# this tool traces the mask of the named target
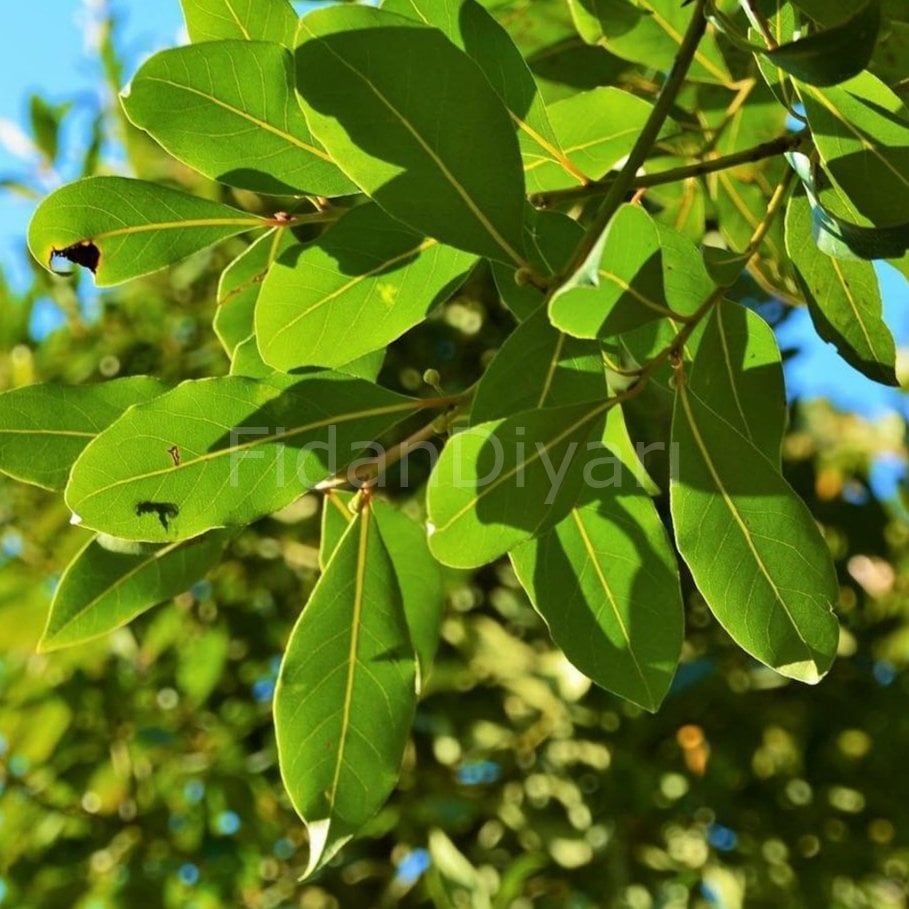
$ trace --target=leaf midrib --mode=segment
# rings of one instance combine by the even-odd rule
[[[251,123],[256,126],[311,154],[315,155],[329,163],[333,163],[329,155],[323,150],[302,140],[290,133],[258,117],[208,93],[185,84],[160,77],[147,75],[141,77],[150,82],[155,82],[170,86],[175,89],[193,94],[218,106],[232,114]]]
[[[254,448],[259,445],[273,444],[312,430],[323,428],[340,423],[345,423],[368,417],[380,416],[424,407],[423,401],[415,400],[403,403],[335,416],[268,435],[259,435],[248,442],[206,453],[157,470],[134,475],[97,488],[87,495],[78,500],[78,507],[98,496],[118,487],[143,481],[167,474],[172,475],[176,472],[221,457],[232,456],[237,452]],[[230,427],[221,427],[227,432]]]
[[[748,547],[760,572],[772,591],[776,602],[781,606],[799,640],[805,648],[808,658],[812,665],[816,665],[814,654],[804,637],[787,604],[764,562],[753,540],[747,524],[742,517],[717,470],[695,419],[689,398],[689,392],[683,376],[677,384],[678,395],[695,442],[714,483]]]
[[[525,263],[519,253],[510,245],[489,220],[468,192],[450,171],[444,162],[410,122],[390,101],[366,75],[358,70],[333,49],[324,39],[322,45],[338,62],[361,80],[376,97],[393,115],[418,143],[440,171],[445,179],[462,199],[475,218],[494,241],[508,256],[516,264],[523,267]],[[321,40],[306,25],[303,19],[300,24],[312,39]]]

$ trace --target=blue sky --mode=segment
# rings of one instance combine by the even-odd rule
[[[77,99],[87,112],[97,109],[101,68],[91,48],[91,20],[107,2],[120,19],[120,46],[131,69],[150,53],[173,44],[183,30],[179,0],[61,0],[17,2],[7,1],[0,43],[0,178],[24,174],[34,165],[16,151],[15,126],[26,123],[29,93],[38,92],[52,101]],[[779,333],[782,346],[800,351],[787,365],[787,384],[791,396],[827,397],[837,406],[872,418],[894,410],[909,417],[909,400],[900,390],[884,388],[860,376],[814,333],[806,310],[795,312]],[[0,263],[15,285],[23,273],[25,226],[35,203],[6,194],[0,195]],[[886,265],[880,268],[887,318],[899,346],[909,347],[909,293],[904,278]],[[63,140],[70,157],[64,154],[59,175],[44,175],[48,190],[56,180],[73,177],[68,171],[81,154],[80,139],[89,115],[73,118],[71,134]]]

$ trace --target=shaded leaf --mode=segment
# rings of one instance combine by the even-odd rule
[[[301,20],[296,58],[298,90],[311,128],[343,170],[390,214],[423,233],[455,247],[506,262],[522,263],[523,173],[517,139],[507,110],[476,64],[438,31],[394,14],[362,6],[340,6],[314,12]],[[442,111],[458,110],[458,117],[440,116]],[[496,162],[494,180],[488,167],[491,160]]]
[[[671,439],[678,447],[678,466],[671,483],[671,505],[677,545],[711,611],[740,646],[756,658],[787,677],[814,684],[828,671],[837,648],[838,626],[832,611],[839,590],[829,551],[804,503],[798,498],[769,459],[712,407],[712,399],[701,392],[705,379],[721,368],[711,358],[696,356],[689,382],[679,375]]]
[[[664,527],[651,500],[643,491],[614,488],[602,490],[599,501],[572,510],[569,516],[543,535],[516,548],[510,558],[520,581],[548,626],[552,637],[571,662],[601,686],[651,711],[656,710],[669,688],[681,650],[683,635],[683,610],[677,566]]]
[[[685,31],[696,7],[671,0],[638,0],[634,3],[622,0],[572,0],[572,11],[584,41],[601,44],[617,56],[665,72],[670,68],[678,53]],[[701,42],[695,55],[690,72],[692,79],[726,84],[731,78],[713,35],[708,33]]]
[[[233,357],[237,346],[251,336],[254,330],[254,312],[263,282],[269,270],[280,255],[298,242],[291,230],[275,228],[260,237],[224,269],[219,281],[217,297],[217,309],[213,322],[214,330],[229,357]]]
[[[558,212],[534,209],[528,205],[525,226],[525,243],[528,254],[528,262],[537,274],[546,276],[558,274],[569,262],[583,235],[583,229],[578,222]],[[518,274],[514,265],[492,262],[492,270],[494,279],[503,303],[519,321],[525,319],[538,309],[544,298],[544,292],[530,283],[518,283]]]
[[[764,53],[777,66],[804,82],[819,86],[835,85],[857,75],[868,66],[876,44],[881,24],[881,0],[866,0],[853,10],[847,18],[837,24],[794,41],[785,43]]]
[[[883,318],[883,306],[876,271],[870,262],[832,258],[822,253],[812,241],[812,207],[805,195],[797,195],[789,203],[786,218],[787,249],[796,267],[815,327],[822,338],[834,344],[845,360],[875,381],[896,386],[896,350],[893,337]]]
[[[700,255],[690,240],[656,221],[639,206],[623,204],[581,268],[550,298],[549,313],[554,325],[567,333],[584,338],[608,338],[634,329],[650,321],[692,311],[707,299],[714,287]]]
[[[64,572],[55,591],[47,624],[38,649],[46,652],[92,640],[122,626],[149,608],[185,591],[219,562],[229,534],[220,531],[158,548],[93,538],[79,552]]]
[[[865,72],[843,84],[827,88],[800,84],[799,92],[805,107],[814,140],[827,174],[857,210],[876,227],[906,225],[909,208],[909,115],[899,97],[875,76]]]
[[[429,481],[427,501],[431,551],[442,563],[456,567],[477,567],[491,561],[565,517],[584,489],[585,476],[590,464],[602,456],[599,441],[611,402],[597,401],[521,412],[507,418],[478,424],[453,436],[442,452]]]
[[[305,877],[317,871],[377,811],[395,786],[415,707],[415,665],[394,567],[370,509],[366,507],[347,529],[294,628],[283,659],[274,702],[275,726],[282,777],[293,804],[310,831],[310,855]]]
[[[390,558],[400,590],[409,633],[417,657],[417,692],[421,690],[431,669],[439,641],[445,601],[440,567],[429,551],[425,529],[397,508],[375,498],[370,505]],[[323,504],[319,555],[320,567],[324,570],[348,527],[355,518],[350,506],[355,494],[336,490],[327,494]]]
[[[454,44],[470,56],[481,69],[505,105],[518,131],[518,135],[529,191],[540,191],[546,187],[537,181],[535,174],[540,164],[549,165],[562,175],[567,185],[578,185],[586,182],[585,176],[562,151],[530,69],[507,31],[476,0],[384,0],[382,8],[437,27],[445,33]]]

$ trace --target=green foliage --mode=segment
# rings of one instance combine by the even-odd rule
[[[87,266],[101,287],[143,277],[133,305],[104,315],[154,325],[157,305],[215,302],[214,331],[176,363],[167,352],[181,335],[146,333],[142,345],[105,335],[104,383],[74,332],[68,364],[40,384],[9,366],[11,390],[0,396],[0,471],[66,496],[53,505],[52,531],[77,524],[61,552],[72,557],[52,598],[43,651],[94,641],[159,603],[181,597],[211,570],[228,602],[269,594],[296,621],[286,645],[270,632],[269,648],[283,653],[274,702],[277,756],[287,795],[308,832],[308,857],[295,871],[327,874],[340,849],[358,834],[382,836],[396,808],[384,808],[402,769],[413,778],[412,723],[421,735],[420,699],[450,698],[488,678],[545,717],[512,737],[518,767],[550,733],[598,722],[572,706],[571,685],[594,683],[628,701],[625,716],[658,709],[696,652],[711,660],[698,629],[714,619],[756,663],[741,672],[775,685],[822,680],[840,647],[837,537],[782,457],[786,415],[780,349],[755,300],[767,295],[809,307],[819,333],[868,376],[895,385],[896,357],[870,258],[906,251],[909,116],[898,93],[907,75],[879,68],[881,6],[872,0],[830,22],[810,4],[738,4],[559,0],[489,10],[473,0],[390,0],[381,9],[345,3],[298,18],[289,4],[183,0],[192,45],[153,55],[120,98],[134,165],[158,181],[94,174],[51,193],[36,209],[28,244],[40,267]],[[436,905],[507,905],[547,860],[517,804],[502,819],[532,845],[490,881],[440,828],[432,834],[429,890]],[[236,642],[212,617],[200,618],[172,674],[192,710],[213,697]],[[145,619],[140,668],[181,638],[181,615],[170,608]],[[59,698],[45,703],[47,736],[25,750],[40,761],[67,732],[70,708]],[[498,592],[504,625],[470,613],[468,571]],[[287,572],[247,578],[255,559],[277,558],[262,529],[304,523],[278,545]],[[36,102],[32,116],[42,155],[55,159],[60,111]],[[459,714],[447,701],[429,723],[439,764]],[[787,111],[800,99],[808,119],[803,134],[786,131]],[[450,664],[467,641],[475,664],[466,680]],[[35,285],[66,301],[71,286],[41,274]],[[489,731],[523,716],[506,697]],[[708,754],[679,733],[689,770]],[[577,81],[592,59],[605,84]],[[298,514],[312,519],[322,500],[321,538]],[[259,790],[276,816],[274,780]],[[559,650],[542,643],[540,616]],[[556,831],[545,848],[559,860]]]

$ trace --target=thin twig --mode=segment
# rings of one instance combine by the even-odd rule
[[[773,140],[724,156],[651,174],[635,177],[630,188],[636,190],[644,189],[706,175],[779,155],[797,148],[806,140],[804,134],[786,134]],[[607,180],[584,186],[535,194],[529,199],[535,206],[545,208],[560,203],[577,201],[584,198],[605,195],[609,190],[613,181]]]
[[[651,151],[683,85],[699,44],[707,28],[707,21],[704,15],[706,0],[696,0],[694,12],[678,53],[648,118],[623,168],[611,183],[605,199],[568,265],[553,286],[556,287],[579,269],[595,246],[632,186],[638,171]]]

